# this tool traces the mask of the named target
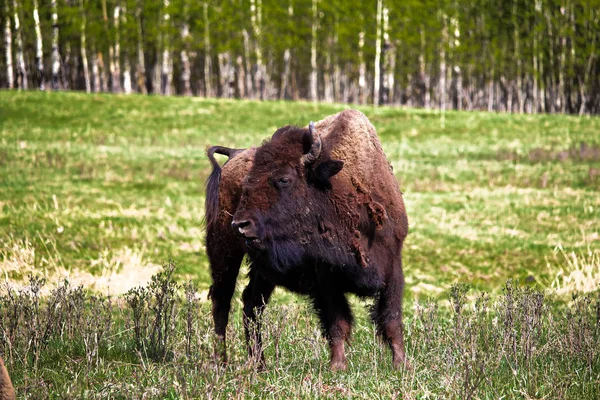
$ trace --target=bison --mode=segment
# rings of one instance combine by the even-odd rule
[[[0,356],[0,400],[12,400],[16,399],[15,391],[13,386],[9,375],[3,360]]]
[[[246,254],[249,262],[249,282],[243,293],[243,313],[245,333],[250,356],[256,357],[264,368],[260,329],[260,315],[277,285],[310,297],[318,315],[331,352],[331,370],[344,370],[347,365],[344,346],[350,335],[354,320],[345,293],[375,298],[371,313],[378,332],[392,350],[393,364],[396,368],[408,365],[404,348],[402,314],[404,279],[402,264],[402,244],[408,232],[408,220],[401,192],[374,128],[365,115],[355,110],[347,110],[305,127],[286,126],[277,130],[270,139],[257,148],[233,149],[217,146],[209,148],[207,153],[213,168],[207,181],[206,206],[206,246],[211,268],[213,282],[209,292],[217,342],[216,353],[224,363],[227,359],[225,337],[231,300],[241,262]],[[230,158],[221,168],[214,158],[215,152]]]

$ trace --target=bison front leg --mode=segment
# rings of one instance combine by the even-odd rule
[[[314,297],[314,305],[320,319],[324,334],[328,341],[331,353],[330,368],[334,371],[346,370],[347,366],[347,362],[345,354],[345,342],[349,339],[351,332],[353,320],[352,313],[344,293],[328,293],[320,295]]]
[[[262,313],[271,296],[275,286],[257,273],[255,268],[250,268],[250,280],[242,295],[243,299],[243,318],[246,340],[248,347],[249,356],[254,360],[259,362],[259,368],[264,369],[266,365],[262,344],[261,327],[261,320]]]
[[[400,260],[394,268],[391,276],[385,287],[380,293],[374,306],[372,316],[374,321],[377,326],[378,333],[390,347],[392,351],[392,359],[394,367],[397,369],[404,367],[411,368],[405,354],[403,331],[402,310],[402,305],[404,282],[404,278]]]
[[[240,266],[243,256],[243,252],[234,255],[228,254],[211,254],[216,252],[210,251],[213,247],[206,246],[209,251],[209,256],[213,283],[210,289],[210,296],[212,303],[212,311],[215,333],[215,357],[225,364],[227,362],[226,341],[226,328],[228,323],[231,301],[235,289],[235,285]]]

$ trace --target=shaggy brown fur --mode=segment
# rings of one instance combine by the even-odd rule
[[[408,223],[401,193],[382,148],[374,128],[363,114],[354,110],[347,110],[316,123],[315,129],[321,140],[309,129],[288,126],[280,129],[259,148],[239,151],[222,148],[211,148],[208,153],[214,168],[207,185],[207,247],[213,278],[211,293],[216,334],[220,344],[218,352],[225,361],[225,333],[231,298],[242,258],[247,252],[251,262],[249,286],[244,290],[244,319],[247,339],[255,338],[249,352],[264,361],[260,345],[260,327],[257,315],[267,303],[276,284],[297,292],[309,295],[321,320],[323,329],[331,347],[331,368],[345,369],[344,342],[349,338],[353,319],[345,294],[349,292],[377,298],[372,313],[379,332],[392,348],[394,365],[398,367],[406,364],[404,350],[402,320],[402,300],[404,281],[401,260],[402,243],[408,232]],[[214,152],[235,156],[220,170],[213,157]]]
[[[15,391],[13,386],[9,375],[5,365],[2,358],[0,356],[0,400],[15,400],[16,398]]]

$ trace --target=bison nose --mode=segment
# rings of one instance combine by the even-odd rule
[[[232,222],[232,227],[235,232],[240,235],[247,238],[255,236],[251,234],[252,227],[253,225],[250,220],[235,220],[235,218]]]

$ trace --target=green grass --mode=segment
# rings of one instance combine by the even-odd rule
[[[440,345],[422,341],[417,309],[431,296],[444,300],[452,283],[463,282],[497,296],[508,278],[567,293],[587,279],[588,290],[600,285],[600,119],[553,115],[517,115],[416,110],[359,107],[374,124],[403,191],[410,222],[410,232],[404,247],[408,351],[416,361],[415,372],[402,374],[389,369],[389,354],[381,349],[363,310],[364,301],[353,300],[358,316],[348,373],[335,375],[327,372],[327,350],[304,300],[279,289],[271,307],[275,329],[281,327],[281,355],[268,373],[258,373],[245,363],[237,294],[230,328],[232,365],[223,371],[210,363],[211,346],[209,305],[205,303],[210,277],[203,241],[204,182],[210,171],[205,154],[205,146],[217,144],[233,147],[255,146],[285,124],[305,125],[343,109],[347,106],[294,102],[254,102],[171,97],[126,96],[0,91],[0,273],[15,287],[26,283],[28,273],[42,274],[55,283],[67,274],[71,282],[88,284],[103,292],[118,293],[147,280],[171,257],[178,263],[177,281],[191,280],[198,286],[201,300],[197,345],[200,361],[194,364],[149,362],[132,351],[126,322],[116,323],[99,359],[93,367],[82,361],[82,349],[59,340],[52,342],[36,370],[29,370],[22,356],[9,361],[17,388],[22,388],[33,397],[141,397],[146,389],[158,397],[198,397],[204,388],[213,397],[273,397],[304,396],[388,398],[404,387],[408,397],[460,397],[460,370],[445,373],[439,365],[451,366],[460,349],[452,347],[451,316],[445,307],[436,330]],[[508,361],[497,368],[476,398],[558,396],[595,398],[591,383],[599,383],[597,363],[588,376],[576,357],[560,367],[561,352],[548,357],[543,353],[536,366],[522,364],[514,376]],[[266,353],[272,361],[276,352],[271,334]],[[503,381],[516,392],[502,390]]]
[[[205,154],[206,145],[217,144],[239,147],[256,146],[283,124],[305,124],[339,111],[346,106],[282,102],[257,102],[133,96],[91,95],[68,93],[1,92],[0,96],[2,129],[0,148],[0,233],[4,245],[30,243],[35,252],[34,267],[99,272],[92,265],[102,265],[101,258],[116,269],[127,248],[145,264],[162,264],[170,255],[180,264],[180,273],[207,289],[210,279],[202,240],[203,186],[210,169]],[[443,115],[430,111],[361,107],[377,129],[404,193],[411,227],[404,254],[408,298],[437,292],[457,281],[467,282],[481,289],[496,291],[506,279],[532,277],[548,286],[553,280],[561,260],[555,257],[554,248],[560,244],[567,252],[599,247],[597,234],[600,230],[600,176],[592,174],[600,165],[600,156],[583,158],[576,153],[562,162],[551,159],[556,152],[579,148],[581,141],[596,149],[600,146],[600,119],[547,115],[518,115],[450,112]],[[536,149],[549,152],[545,159],[536,156]],[[20,273],[13,271],[10,276],[18,279]]]

